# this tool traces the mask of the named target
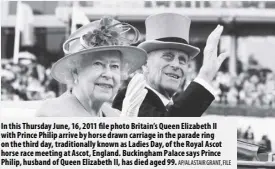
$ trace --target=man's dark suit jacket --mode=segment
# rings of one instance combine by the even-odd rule
[[[202,86],[196,82],[192,82],[185,91],[181,92],[173,97],[174,104],[167,109],[166,108],[161,100],[152,90],[148,89],[147,88],[148,92],[139,110],[138,117],[200,117],[209,106],[212,102],[214,100],[214,96],[207,90]],[[123,89],[118,93],[113,102],[112,107],[121,110],[124,97],[126,93],[126,89]]]

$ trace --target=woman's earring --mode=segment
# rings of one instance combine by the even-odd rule
[[[78,77],[76,73],[75,72],[73,73],[72,74],[74,80],[74,84],[78,84]]]
[[[74,84],[78,84],[78,79],[76,77],[74,80]]]

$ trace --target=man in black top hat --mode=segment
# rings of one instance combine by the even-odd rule
[[[200,50],[198,48],[188,44],[189,40],[189,32],[191,21],[188,17],[177,14],[169,13],[163,13],[148,17],[145,22],[146,26],[146,41],[140,44],[138,47],[144,49],[148,55],[147,63],[143,68],[143,73],[146,79],[148,92],[139,110],[138,117],[200,117],[213,101],[215,93],[211,85],[211,82],[216,74],[222,63],[226,57],[224,53],[217,57],[217,48],[220,37],[223,30],[222,26],[218,25],[216,29],[209,35],[206,46],[204,50],[204,56],[203,65],[198,75],[185,91],[180,92],[184,82],[185,76],[189,61],[199,54]],[[113,108],[121,109],[127,88],[118,93],[113,102]]]

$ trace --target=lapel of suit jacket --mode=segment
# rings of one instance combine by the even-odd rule
[[[147,88],[148,92],[140,108],[139,115],[140,116],[144,117],[145,116],[164,117],[167,112],[166,108],[161,100],[158,96],[158,95],[154,93],[151,89]],[[152,112],[149,111],[154,111],[159,112],[156,114],[151,114]],[[150,115],[149,115],[145,113],[149,113]]]

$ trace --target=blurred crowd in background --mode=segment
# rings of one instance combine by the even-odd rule
[[[222,65],[221,69],[217,74],[212,84],[216,91],[216,98],[215,103],[220,104],[234,106],[242,105],[263,108],[275,108],[275,72],[267,68],[260,65],[257,60],[251,57],[247,69],[244,69],[242,63],[238,61],[238,70],[237,75],[234,76],[228,72],[228,60]],[[189,70],[186,74],[187,78],[187,82],[185,87],[198,75],[194,68],[191,66]]]
[[[16,101],[21,100],[21,101],[34,100],[39,100],[43,99],[56,97],[58,93],[58,84],[50,75],[50,69],[45,67],[38,63],[37,64],[36,56],[30,53],[25,51],[19,53],[19,60],[17,64],[14,64],[12,59],[2,59],[1,64],[1,99],[5,101],[12,100]]]
[[[237,105],[246,105],[260,107],[271,108],[275,108],[275,97],[274,86],[275,82],[274,73],[268,73],[265,75],[261,71],[253,73],[248,71],[244,72],[235,77],[231,77],[229,73],[219,72],[215,79],[214,84],[218,92],[218,98],[217,102],[224,104],[229,104],[234,106]]]
[[[222,71],[218,72],[213,84],[217,90],[218,98],[215,100],[219,103],[224,104],[228,104],[233,106],[240,105],[244,105],[260,107],[267,108],[275,108],[275,73],[269,69],[258,65],[256,61],[251,61],[253,62],[248,69],[240,72],[235,76],[230,75],[228,72],[224,72]]]

